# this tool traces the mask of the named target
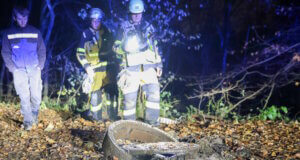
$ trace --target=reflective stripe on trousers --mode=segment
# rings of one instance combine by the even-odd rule
[[[24,119],[24,123],[32,123],[34,119],[33,120],[33,116],[38,116],[38,114],[40,106],[42,94],[42,87],[41,72],[40,68],[36,67],[32,68],[20,69],[16,69],[13,73],[13,77],[14,85],[16,91],[20,98],[21,102],[21,114],[23,115]]]
[[[128,71],[124,78],[124,83],[122,87],[119,86],[121,89],[124,95],[124,119],[131,119],[135,120],[136,106],[137,97],[139,86],[142,85],[142,89],[144,93],[145,91],[146,97],[146,118],[145,116],[146,121],[157,121],[157,120],[159,116],[159,108],[160,94],[158,81],[156,73],[154,69],[152,68],[151,68],[143,72],[134,72]]]
[[[99,88],[99,90],[95,91],[92,92],[90,96],[90,100],[91,106],[90,110],[92,113],[93,119],[97,120],[101,120],[102,118],[102,92]]]
[[[138,90],[135,91],[135,92],[124,94],[124,108],[123,115],[125,120],[135,120],[136,118],[136,105]]]
[[[146,93],[146,107],[145,116],[145,120],[149,122],[156,122],[159,116],[160,108],[160,89],[158,84],[146,84],[142,86],[143,91]]]

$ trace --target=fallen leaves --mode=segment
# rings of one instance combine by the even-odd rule
[[[267,157],[269,153],[266,149],[262,149],[261,151],[262,155],[262,157]]]
[[[294,158],[296,158],[300,159],[300,151],[298,154],[297,152],[294,156]]]
[[[66,116],[70,118],[63,119],[60,114],[52,110],[42,110],[39,117],[39,123],[36,128],[30,131],[25,131],[20,128],[22,121],[22,117],[19,110],[14,108],[10,108],[0,107],[0,159],[100,159],[104,156],[101,150],[101,146],[105,133],[106,128],[110,125],[110,122],[102,123],[91,122],[79,117]],[[220,137],[224,144],[230,148],[229,152],[242,155],[236,155],[235,159],[300,159],[300,127],[299,122],[295,121],[290,123],[266,121],[246,121],[242,122],[222,121],[204,121],[198,120],[193,123],[161,125],[161,129],[181,139],[186,139],[195,143],[201,143],[199,140],[204,137],[211,136],[215,136]],[[124,141],[124,145],[132,142]],[[192,138],[196,141],[191,141]]]
[[[52,131],[54,129],[54,125],[52,123],[48,123],[50,124],[46,127],[45,131],[48,132]]]
[[[171,129],[169,127],[167,127],[163,129],[165,130],[163,131],[169,132]]]
[[[35,128],[30,131],[25,131],[21,129],[22,119],[19,109],[2,107],[0,117],[0,159],[101,159],[102,155],[98,144],[103,140],[105,131],[106,128],[101,128],[99,123],[95,123],[87,121],[78,117],[74,117],[64,120],[61,118],[60,114],[52,110],[41,110],[39,117],[39,123]]]
[[[46,141],[50,144],[52,144],[56,143],[56,141],[48,137],[46,137]]]
[[[281,122],[265,121],[261,121],[248,121],[236,123],[232,123],[231,121],[212,121],[208,127],[201,127],[199,123],[187,124],[179,124],[176,128],[168,126],[163,126],[165,131],[170,132],[174,130],[179,130],[178,135],[181,139],[189,135],[195,135],[194,139],[199,139],[203,137],[212,135],[216,135],[223,138],[226,145],[230,147],[232,152],[239,150],[239,148],[244,147],[248,148],[251,152],[253,157],[242,157],[242,159],[250,159],[254,157],[254,159],[260,158],[263,159],[272,159],[276,158],[281,159],[295,159],[295,157],[300,156],[299,149],[300,151],[300,127],[298,122],[296,121],[288,123]]]

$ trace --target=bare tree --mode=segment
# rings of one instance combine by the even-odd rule
[[[214,75],[204,78],[190,77],[196,79],[196,83],[190,85],[197,87],[196,94],[192,96],[189,96],[189,99],[199,99],[199,103],[205,105],[209,108],[214,107],[216,112],[214,114],[222,118],[226,116],[235,109],[242,106],[249,107],[251,103],[255,106],[261,106],[261,108],[267,107],[270,99],[276,88],[280,88],[292,83],[298,86],[297,82],[300,78],[299,68],[300,70],[300,60],[298,51],[300,47],[300,43],[295,43],[288,46],[283,42],[279,44],[269,43],[269,45],[252,54],[253,58],[248,63],[245,68],[240,65],[234,68],[240,68],[231,71],[225,74]]]

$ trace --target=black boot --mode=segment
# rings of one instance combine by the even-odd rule
[[[92,121],[101,122],[102,120],[102,110],[100,110],[95,112],[91,111],[90,112]]]

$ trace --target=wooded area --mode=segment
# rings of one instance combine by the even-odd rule
[[[146,9],[143,17],[153,24],[156,29],[163,60],[163,75],[160,80],[161,86],[161,116],[175,120],[186,120],[177,126],[171,125],[160,125],[161,129],[169,132],[183,141],[190,141],[200,144],[202,140],[209,141],[210,145],[214,144],[211,139],[221,139],[221,143],[214,146],[206,146],[208,158],[215,153],[223,159],[228,151],[232,159],[295,159],[300,158],[299,148],[300,130],[299,124],[300,90],[300,4],[298,0],[245,0],[241,1],[225,0],[145,0]],[[1,136],[0,149],[0,158],[17,159],[34,155],[37,159],[50,158],[98,159],[102,157],[101,146],[104,132],[109,123],[98,123],[90,122],[80,118],[80,114],[87,108],[87,95],[82,93],[81,87],[85,72],[76,59],[76,51],[82,31],[89,26],[87,14],[90,8],[99,7],[105,12],[105,18],[103,24],[109,28],[115,37],[119,24],[128,18],[128,0],[27,0],[26,4],[31,12],[29,23],[41,30],[47,49],[47,56],[45,68],[42,72],[43,86],[43,101],[41,107],[43,111],[40,125],[34,130],[29,133],[20,130],[21,115],[17,109],[19,105],[19,100],[14,90],[12,78],[1,59],[0,80],[0,132]],[[11,11],[14,4],[24,2],[16,0],[1,2],[1,33],[12,24]]]

